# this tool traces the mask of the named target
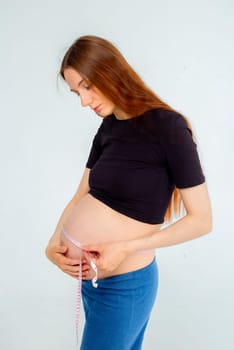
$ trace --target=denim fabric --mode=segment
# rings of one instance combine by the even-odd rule
[[[85,323],[81,347],[80,350],[141,350],[144,334],[157,293],[158,287],[158,270],[156,258],[147,266],[138,270],[98,280],[98,288],[93,288],[91,281],[83,281],[82,286],[82,297],[85,313],[86,322]]]

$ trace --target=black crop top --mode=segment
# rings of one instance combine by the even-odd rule
[[[134,118],[122,120],[117,119],[113,114],[104,118],[94,138],[86,166],[91,169],[89,177],[90,194],[113,209],[127,216],[149,224],[160,224],[164,222],[164,218],[174,187],[183,188],[199,185],[206,180],[202,170],[197,150],[197,146],[192,137],[191,132],[182,116],[178,113],[159,109],[154,109]]]

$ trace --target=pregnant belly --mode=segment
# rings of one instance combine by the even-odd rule
[[[128,217],[122,214],[117,212],[106,205],[89,194],[86,194],[74,207],[63,224],[66,231],[77,240],[85,244],[91,244],[100,243],[108,241],[114,241],[134,239],[139,238],[157,231],[161,225],[155,225],[144,223]]]
[[[144,237],[160,230],[161,224],[155,224],[155,225],[144,223],[128,217],[122,214],[117,212],[89,194],[86,194],[73,208],[63,224],[64,229],[69,233],[69,235],[82,244],[96,244],[100,243],[135,239]],[[124,262],[113,274],[126,272],[140,268],[148,264],[152,259],[153,254],[151,250],[150,252],[143,254],[133,254],[127,258]],[[61,239],[63,243],[69,247],[68,256],[75,258],[81,254],[81,250],[75,247],[61,235]],[[108,274],[102,273],[103,278]]]

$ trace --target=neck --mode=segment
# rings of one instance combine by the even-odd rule
[[[123,120],[132,118],[133,117],[127,114],[123,111],[117,108],[116,108],[113,113],[117,119]]]

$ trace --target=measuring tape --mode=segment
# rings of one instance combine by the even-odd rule
[[[78,345],[79,327],[79,323],[81,304],[81,300],[82,280],[82,254],[80,257],[79,270],[79,274],[77,280],[78,284],[77,285],[77,292],[76,313],[76,331],[77,343]],[[91,268],[95,271],[95,275],[92,280],[92,286],[95,288],[99,287],[98,286],[97,282],[98,276],[98,271],[96,266],[92,259],[88,256],[88,254],[85,254],[85,257],[88,257]],[[81,243],[68,234],[64,228],[63,226],[61,230],[61,231],[65,238],[78,248],[83,251]]]

